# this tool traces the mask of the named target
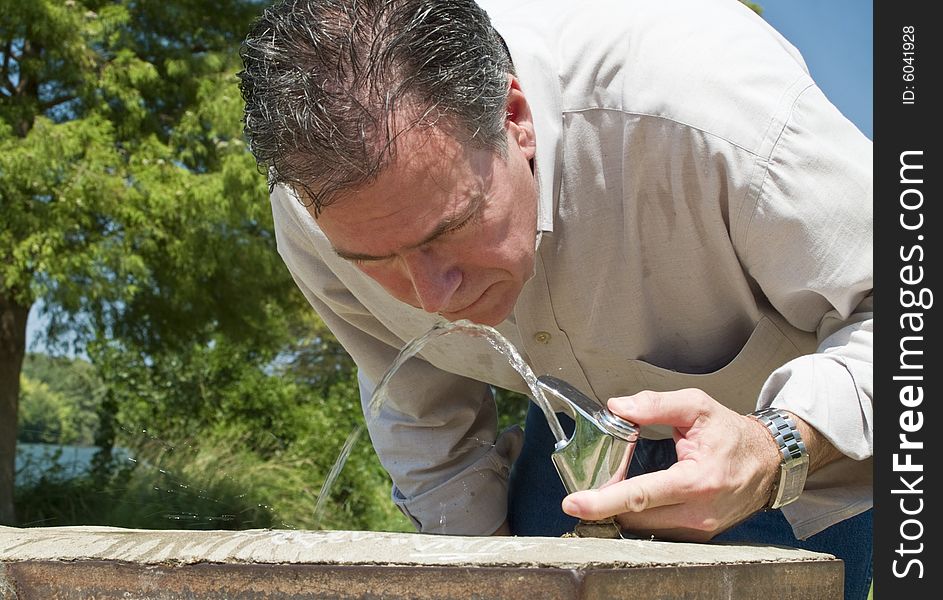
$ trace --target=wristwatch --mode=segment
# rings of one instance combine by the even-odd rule
[[[788,412],[774,408],[768,408],[754,412],[749,415],[765,425],[778,445],[782,458],[780,475],[771,492],[767,508],[776,509],[795,501],[803,490],[808,472],[809,460],[807,450],[794,420]]]

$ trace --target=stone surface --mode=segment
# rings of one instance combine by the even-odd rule
[[[775,547],[580,538],[472,538],[372,532],[264,530],[234,532],[214,531],[157,531],[94,527],[15,529],[0,527],[0,596],[3,600],[95,598],[461,598],[634,598],[758,598],[768,594],[777,598],[840,599],[842,592],[842,563],[829,555]]]

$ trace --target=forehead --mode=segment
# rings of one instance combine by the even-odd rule
[[[339,195],[336,201],[326,206],[317,218],[320,227],[336,248],[369,254],[391,250],[391,245],[407,247],[420,241],[446,219],[453,217],[475,199],[483,195],[490,182],[493,154],[488,151],[466,147],[455,139],[433,128],[416,128],[399,136],[390,161],[373,181],[358,188]]]
[[[399,137],[395,143],[390,161],[380,172],[373,184],[352,193],[355,197],[362,197],[372,187],[394,193],[405,190],[454,193],[460,189],[476,183],[480,176],[482,152],[465,145],[435,128],[416,128]]]

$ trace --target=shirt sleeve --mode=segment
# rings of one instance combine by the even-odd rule
[[[328,268],[284,204],[292,199],[272,199],[278,249],[293,278],[306,299],[356,362],[364,415],[372,443],[381,462],[393,480],[393,500],[420,532],[462,535],[489,535],[499,528],[507,516],[507,478],[509,469],[520,450],[522,433],[518,427],[496,439],[497,411],[489,385],[443,371],[418,357],[407,360],[390,382],[389,393],[378,412],[368,406],[375,385],[392,363],[404,343],[379,322]]]
[[[750,274],[773,305],[789,322],[806,331],[817,331],[820,344],[817,353],[795,359],[773,373],[761,392],[757,407],[772,405],[792,411],[816,428],[846,455],[860,460],[872,455],[872,391],[873,329],[872,312],[873,232],[871,178],[871,143],[830,104],[818,88],[810,85],[797,99],[773,149],[754,212],[745,236],[742,257]]]
[[[851,460],[866,461],[873,453],[873,282],[872,143],[829,102],[817,87],[810,84],[791,106],[769,156],[752,216],[739,240],[738,252],[745,267],[774,307],[792,324],[803,330],[816,332],[819,344],[816,353],[795,358],[773,372],[761,390],[756,407],[776,406],[791,411],[810,424]],[[802,512],[808,525],[816,521],[814,493],[805,494],[786,512],[798,534],[810,535],[815,526],[797,527],[796,515]],[[848,478],[832,477],[831,484],[820,475],[811,488],[849,486]],[[869,467],[853,466],[865,479],[850,483],[870,492]],[[870,506],[861,500],[848,508],[849,516]]]

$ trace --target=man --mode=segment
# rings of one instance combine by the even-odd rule
[[[293,0],[266,10],[245,41],[242,81],[249,146],[270,177],[278,248],[302,292],[357,362],[364,400],[402,346],[441,319],[467,319],[494,326],[519,348],[535,372],[561,377],[644,429],[627,481],[567,497],[548,459],[553,440],[539,411],[530,408],[523,443],[518,428],[496,437],[491,385],[526,391],[503,357],[473,338],[447,336],[402,367],[379,414],[365,413],[372,440],[394,483],[393,498],[422,532],[462,534],[560,535],[579,519],[616,516],[627,533],[676,540],[720,539],[784,544],[831,552],[845,559],[847,597],[865,596],[870,578],[872,409],[871,143],[821,95],[796,51],[757,16],[733,0],[628,1],[479,3],[460,0]]]

